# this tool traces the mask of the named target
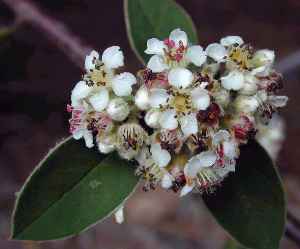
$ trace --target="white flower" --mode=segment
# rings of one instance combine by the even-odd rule
[[[178,126],[178,122],[176,116],[176,111],[174,110],[167,110],[162,113],[161,113],[159,121],[161,127],[164,129],[172,130],[177,128]]]
[[[207,55],[206,57],[206,53],[202,50],[204,49],[199,45],[193,45],[195,46],[191,46],[187,49],[186,58],[188,61],[199,67],[203,65],[206,61]]]
[[[113,46],[108,48],[103,52],[102,57],[102,61],[107,68],[114,69],[124,66],[124,56],[122,51],[121,51],[119,46]]]
[[[137,156],[145,143],[146,143],[148,138],[148,134],[146,132],[139,124],[135,123],[131,122],[133,123],[126,123],[122,125],[118,128],[117,135],[117,146],[118,152],[120,156],[128,160],[130,160]]]
[[[110,117],[114,120],[117,121],[121,121],[125,120],[128,116],[130,112],[130,109],[127,102],[121,98],[115,98],[110,101],[107,108],[107,112]]]
[[[71,95],[71,103],[73,107],[76,107],[81,106],[81,100],[88,96],[91,92],[92,90],[93,89],[88,86],[87,86],[86,82],[82,81],[81,81],[77,83],[73,89]]]
[[[216,162],[217,158],[217,155],[212,151],[204,151],[197,155],[192,157],[185,166],[184,170],[185,176],[192,179],[196,177],[199,171],[204,168],[213,166]]]
[[[116,149],[116,145],[115,136],[111,135],[106,135],[108,136],[102,136],[97,138],[98,148],[101,153],[106,154],[110,153]]]
[[[275,58],[275,54],[274,51],[266,49],[261,49],[263,50],[258,50],[254,55],[251,61],[253,66],[252,74],[259,76],[266,76],[269,74],[272,67],[274,63]]]
[[[147,41],[147,49],[145,51],[146,54],[163,55],[164,55],[164,49],[167,49],[167,46],[163,43],[165,42],[158,40],[160,39],[154,38],[152,38]]]
[[[90,97],[89,96],[89,101],[95,110],[101,112],[99,111],[103,111],[107,106],[109,102],[109,93],[107,89],[105,88],[101,88],[101,89]]]
[[[188,44],[188,41],[187,34],[183,31],[178,28],[174,30],[170,33],[169,40],[170,38],[170,40],[175,42],[175,46],[178,47],[180,46],[180,42],[182,42],[182,44],[185,48]]]
[[[88,72],[89,71],[93,69],[95,69],[96,63],[99,58],[99,53],[94,50],[90,52],[90,54],[86,56],[85,63],[85,68]]]
[[[236,44],[240,46],[240,45],[244,44],[244,43],[243,39],[239,36],[227,36],[225,37],[220,40],[220,44],[224,46],[225,46],[229,47],[228,46],[234,45]]]
[[[226,76],[221,77],[221,81],[222,87],[223,87],[228,90],[236,90],[236,91],[241,89],[244,85],[244,77],[243,73],[236,70],[234,71],[232,71]]]
[[[226,51],[225,47],[218,43],[212,43],[207,47],[205,51],[206,51],[207,56],[213,59],[217,62],[224,62],[228,55],[227,49]]]
[[[150,90],[150,96],[149,100],[150,106],[154,108],[158,108],[167,104],[167,101],[169,97],[169,93],[168,95],[167,90],[158,88],[155,88]]]
[[[258,85],[258,79],[253,75],[249,73],[245,74],[244,75],[244,82],[243,86],[239,91],[240,94],[249,95],[253,95],[257,92],[258,88],[257,83]]]
[[[214,98],[217,104],[223,107],[227,107],[230,102],[230,96],[229,91],[225,90],[227,89],[219,88],[221,89],[218,89],[212,93],[212,95]]]
[[[285,139],[285,123],[283,119],[278,115],[273,115],[273,116],[268,125],[260,124],[259,125],[258,132],[256,136],[257,141],[264,147],[269,154],[273,160],[276,160],[282,147],[284,139]]]
[[[196,134],[198,131],[198,124],[196,116],[196,114],[192,113],[193,114],[183,116],[179,118],[179,121],[181,129],[183,133],[186,137],[190,136],[192,134]]]
[[[157,73],[162,72],[166,70],[180,66],[184,67],[191,63],[199,67],[205,63],[206,59],[206,54],[201,46],[197,45],[188,47],[188,41],[187,34],[183,31],[179,29],[174,29],[170,34],[169,38],[164,41],[161,41],[156,38],[152,38],[147,41],[147,48],[144,53],[153,55],[148,62],[147,66],[152,72]]]
[[[247,96],[239,95],[235,100],[234,105],[237,111],[241,113],[250,114],[252,114],[256,111],[260,104],[256,96]]]
[[[147,112],[144,118],[145,122],[147,125],[148,126],[152,128],[157,128],[159,127],[159,123],[161,115],[161,112],[157,109],[153,108],[148,111]]]
[[[130,73],[126,72],[124,72],[114,77],[112,81],[112,88],[114,92],[116,95],[121,97],[123,96],[127,96],[131,95],[132,89],[132,85],[136,84],[136,79],[134,75]]]
[[[172,187],[174,178],[172,175],[167,172],[166,172],[163,177],[161,181],[161,186],[166,189],[170,189],[168,188]]]
[[[165,62],[163,57],[158,55],[153,55],[148,62],[147,67],[147,68],[151,69],[152,72],[156,73],[163,72],[163,71],[168,69],[169,67]]]
[[[136,93],[134,98],[135,100],[135,105],[141,110],[146,110],[150,107],[149,100],[149,92],[147,88],[148,87],[143,86],[142,85]]]
[[[218,165],[219,163],[221,167],[227,167],[228,171],[234,171],[235,169],[235,160],[238,156],[239,153],[238,148],[237,142],[235,141],[227,130],[219,130],[218,132],[214,134],[212,141],[212,144],[216,151],[218,155]]]
[[[177,88],[185,88],[191,85],[191,84],[193,80],[193,75],[191,71],[187,69],[183,68],[173,68],[175,69],[171,69],[168,75],[168,80],[170,84],[171,85]]]
[[[207,90],[200,88],[202,87],[197,87],[191,91],[191,94],[193,105],[197,110],[206,110],[210,104],[210,97]]]
[[[115,219],[118,224],[122,224],[124,221],[124,207],[122,206],[120,207],[119,207],[117,211],[115,213]]]
[[[166,150],[162,149],[159,143],[154,143],[156,144],[152,144],[151,147],[150,151],[152,155],[152,157],[155,163],[161,168],[163,168],[167,166],[171,160],[171,156],[169,152]]]

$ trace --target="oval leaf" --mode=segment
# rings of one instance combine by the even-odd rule
[[[226,244],[224,248],[225,249],[248,249],[240,245],[236,242],[233,240],[229,240]]]
[[[205,196],[204,200],[207,206],[220,224],[240,243],[246,247],[257,249],[278,249],[280,240],[283,234],[286,214],[284,193],[279,175],[267,153],[257,142],[252,141],[247,145],[241,147],[241,155],[237,164],[236,173],[226,178],[222,185],[214,195]]]
[[[155,38],[164,39],[168,37],[171,31],[177,28],[180,28],[185,31],[188,35],[190,42],[197,43],[198,41],[196,30],[191,18],[182,7],[178,5],[174,0],[124,0],[124,5],[125,19],[128,37],[131,46],[138,58],[143,63],[149,59],[149,55],[145,54],[144,52],[146,48],[147,40],[151,38]]]
[[[20,240],[50,240],[62,238],[79,233],[89,226],[106,217],[122,204],[137,185],[138,179],[134,174],[134,168],[129,162],[119,159],[118,155],[112,154],[108,156],[102,155],[98,152],[92,149],[87,149],[82,141],[77,141],[69,137],[56,146],[46,157],[40,164],[26,182],[18,197],[13,218],[12,238]]]

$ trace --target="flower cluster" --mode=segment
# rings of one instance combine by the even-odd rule
[[[239,146],[254,138],[258,130],[266,125],[278,108],[285,106],[288,97],[276,95],[278,90],[282,88],[282,76],[273,67],[275,56],[274,52],[268,49],[256,50],[239,36],[228,36],[215,43],[208,45],[205,49],[199,45],[191,45],[185,32],[176,28],[165,41],[154,38],[148,40],[145,52],[150,58],[146,67],[135,74],[119,71],[124,64],[124,56],[118,46],[107,48],[100,57],[96,51],[92,51],[86,58],[85,65],[86,72],[81,81],[77,83],[72,92],[70,105],[67,110],[71,113],[70,131],[75,139],[84,138],[87,147],[97,146],[101,153],[109,153],[116,150],[122,158],[136,161],[138,165],[136,171],[145,181],[144,190],[155,189],[157,185],[178,192],[182,196],[195,189],[202,193],[211,193],[230,172],[234,172],[239,153]]]

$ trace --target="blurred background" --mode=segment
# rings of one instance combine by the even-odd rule
[[[111,218],[80,236],[63,241],[45,243],[41,244],[14,242],[7,241],[10,227],[10,216],[12,211],[15,193],[38,162],[59,139],[68,136],[68,115],[64,109],[69,101],[71,89],[83,73],[77,64],[84,64],[79,60],[74,64],[74,58],[58,49],[56,41],[49,39],[49,35],[30,25],[20,25],[20,20],[16,19],[10,8],[0,0],[0,162],[0,249],[7,249],[72,249],[196,249],[221,249],[227,237],[202,205],[187,197],[182,202],[174,194],[159,190],[154,193],[143,193],[140,189],[128,203],[126,210],[126,223],[117,226]],[[300,118],[300,0],[256,0],[248,1],[230,0],[224,1],[200,0],[178,1],[191,15],[196,25],[202,47],[224,36],[234,34],[239,35],[256,47],[275,49],[277,57],[277,68],[284,74],[285,84],[282,94],[290,97],[289,105],[280,112],[286,123],[286,138],[277,159],[283,178],[288,198],[288,207],[295,216],[300,217],[300,168],[299,164]],[[125,53],[126,70],[133,71],[142,67],[131,50],[126,35],[123,14],[123,5],[121,0],[102,1],[96,0],[34,0],[43,13],[60,21],[86,44],[100,52],[110,45],[120,45]],[[283,238],[281,249],[296,249],[296,245]]]

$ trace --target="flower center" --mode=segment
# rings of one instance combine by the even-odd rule
[[[249,69],[251,65],[250,66],[250,61],[252,57],[252,54],[249,47],[245,46],[243,47],[233,47],[230,52],[229,55],[229,56],[233,62],[234,61],[241,69]]]
[[[98,86],[105,86],[107,81],[107,74],[104,69],[103,66],[97,66],[96,68],[91,70],[84,76],[84,80],[85,80],[88,86],[94,86],[95,84]]]
[[[170,108],[175,109],[178,114],[186,114],[190,112],[192,107],[192,102],[191,97],[188,93],[184,93],[175,91],[173,91],[170,93],[172,96],[169,101],[169,104]]]

